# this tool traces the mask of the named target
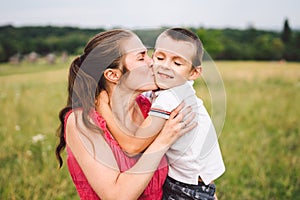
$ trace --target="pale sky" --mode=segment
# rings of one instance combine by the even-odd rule
[[[291,29],[300,29],[300,0],[198,0],[150,0],[146,1],[138,0],[69,0],[1,0],[0,9],[1,9],[0,20],[0,26],[10,24],[16,26],[42,26],[46,25],[59,26],[72,26],[86,28],[105,28],[107,29],[116,27],[131,28],[155,28],[163,26],[167,26],[171,27],[178,26],[187,26],[211,28],[235,28],[244,29],[250,26],[253,26],[258,29],[272,29],[282,30],[284,19],[288,18]]]

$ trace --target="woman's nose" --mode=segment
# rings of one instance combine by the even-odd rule
[[[145,60],[148,66],[152,66],[153,64],[153,59],[151,58],[147,55],[146,57],[145,55]]]

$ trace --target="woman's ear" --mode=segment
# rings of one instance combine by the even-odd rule
[[[190,75],[189,80],[194,80],[198,78],[199,78],[202,73],[202,67],[200,66],[196,66],[198,67],[193,67],[193,68]]]
[[[106,80],[113,83],[118,83],[118,82],[120,79],[122,75],[122,72],[118,69],[113,69],[109,68],[105,70],[103,74]]]

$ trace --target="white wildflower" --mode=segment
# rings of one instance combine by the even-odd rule
[[[21,129],[20,125],[15,125],[15,129],[16,131],[20,131]]]
[[[30,157],[31,155],[32,157],[32,151],[28,150],[26,151],[26,155]]]
[[[45,138],[45,136],[41,134],[39,134],[32,137],[32,142],[35,143],[40,142],[38,141],[43,141]]]

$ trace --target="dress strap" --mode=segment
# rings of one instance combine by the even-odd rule
[[[142,95],[139,95],[136,99],[136,101],[142,113],[144,118],[147,118],[149,112],[151,107],[151,103],[148,98],[141,94]]]

